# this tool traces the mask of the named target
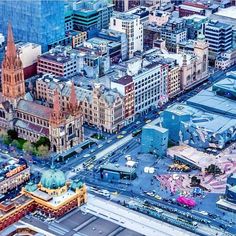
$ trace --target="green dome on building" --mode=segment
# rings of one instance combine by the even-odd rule
[[[33,192],[37,190],[37,185],[31,182],[29,182],[25,187],[26,191],[29,192]]]
[[[77,188],[79,189],[83,187],[83,183],[79,180],[74,180],[71,184],[70,188],[75,191]]]
[[[45,171],[42,176],[40,181],[43,187],[49,189],[57,189],[62,187],[66,185],[66,178],[63,172],[59,170],[52,169],[48,169],[50,170]]]

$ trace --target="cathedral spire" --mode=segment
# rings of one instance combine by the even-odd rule
[[[58,90],[56,89],[54,93],[53,104],[53,110],[51,116],[51,120],[50,118],[51,123],[58,124],[60,124],[64,119],[63,113],[60,106],[60,99]]]
[[[78,104],[75,88],[74,84],[72,81],[71,90],[71,91],[69,103],[69,110],[72,112],[74,112],[78,110]]]
[[[55,116],[59,117],[60,113],[60,106],[59,93],[57,89],[56,89],[54,93],[53,104],[53,112],[55,115]]]
[[[2,93],[5,99],[12,102],[15,106],[17,101],[25,96],[25,85],[23,68],[22,63],[19,56],[17,55],[16,48],[14,41],[13,33],[11,24],[9,22],[8,26],[7,47],[6,53],[2,64]]]
[[[72,80],[71,91],[69,99],[68,110],[68,111],[71,115],[76,116],[80,116],[82,113],[82,111],[77,98],[75,86]]]
[[[11,61],[15,61],[13,60],[17,57],[16,48],[15,46],[13,34],[12,27],[11,23],[9,21],[8,26],[8,31],[7,42],[7,46],[6,57],[8,57],[8,59],[14,59]]]

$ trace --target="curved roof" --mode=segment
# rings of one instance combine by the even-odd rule
[[[52,169],[48,169],[50,170],[45,171],[42,176],[40,181],[42,185],[44,188],[53,189],[57,189],[62,187],[66,185],[66,178],[63,172],[59,170]]]
[[[83,185],[83,183],[79,180],[74,180],[71,185],[71,189],[74,190],[78,189],[76,188],[80,189]]]
[[[31,182],[29,182],[25,187],[26,191],[31,192],[33,192],[37,190],[37,185]]]

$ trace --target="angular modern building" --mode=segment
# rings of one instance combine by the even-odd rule
[[[173,142],[186,143],[196,148],[211,149],[222,149],[228,143],[236,140],[236,112],[235,110],[236,104],[235,100],[236,96],[236,72],[230,74],[224,79],[213,85],[213,87],[202,91],[195,96],[187,100],[187,104],[175,104],[167,108],[162,114],[162,125],[169,130],[169,137]]]
[[[17,41],[31,42],[34,43],[41,44],[43,51],[47,51],[47,46],[51,43],[59,40],[65,37],[64,20],[64,1],[58,0],[51,1],[37,0],[20,0],[22,1],[14,0],[0,0],[0,32],[6,35],[7,31],[7,25],[9,21],[10,21],[14,29],[14,34]]]
[[[158,126],[152,125],[147,125],[142,129],[141,148],[142,153],[152,153],[157,155],[160,157],[164,156],[166,153],[168,146],[168,130],[164,128]]]
[[[232,173],[228,176],[226,184],[226,189],[225,193],[224,198],[221,198],[216,204],[218,207],[235,213],[236,211],[236,173]]]

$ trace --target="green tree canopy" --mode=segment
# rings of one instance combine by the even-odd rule
[[[50,149],[50,140],[46,137],[40,137],[38,141],[35,143],[35,147],[37,148],[42,145],[49,147],[47,148]]]
[[[37,152],[39,156],[47,158],[46,157],[48,156],[49,152],[49,147],[46,145],[41,145],[37,148]]]
[[[20,146],[20,144],[17,140],[13,140],[11,144],[13,146],[17,148],[21,147]]]
[[[7,133],[12,140],[14,140],[18,138],[18,134],[17,131],[13,130],[8,130]]]
[[[28,141],[24,143],[22,147],[23,150],[27,152],[32,153],[34,151],[34,147],[31,142]]]

